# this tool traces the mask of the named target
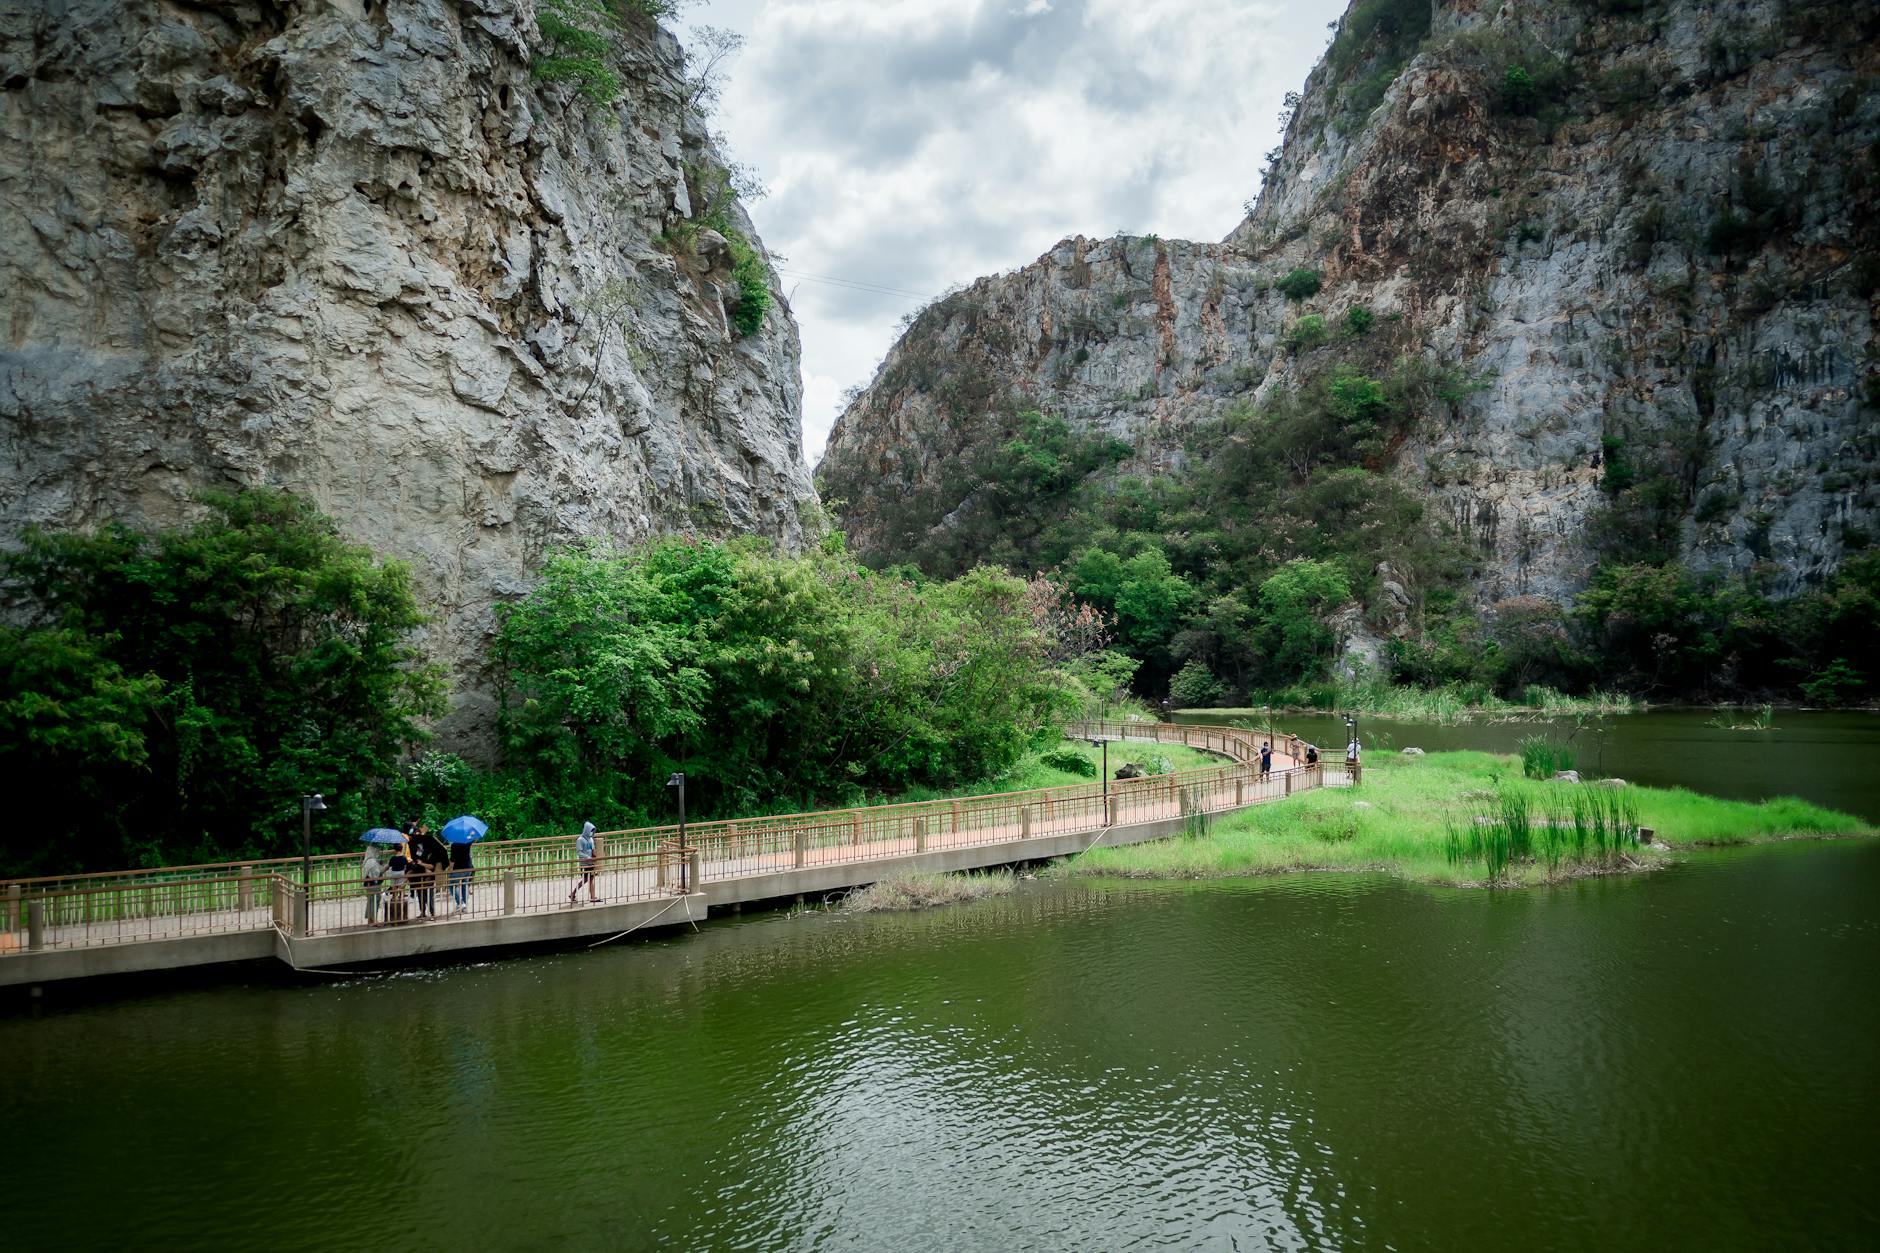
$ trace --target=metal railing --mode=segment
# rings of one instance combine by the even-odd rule
[[[1361,771],[1342,761],[1297,765],[1302,742],[1294,735],[1270,732],[1274,752],[1289,763],[1262,775],[1257,756],[1269,733],[1237,727],[1094,720],[1068,726],[1067,737],[1179,744],[1224,756],[1227,763],[1160,775],[940,800],[687,824],[682,847],[676,825],[598,833],[594,895],[610,903],[668,897],[680,888],[794,869],[856,863],[904,855],[1083,833],[1236,809],[1314,787],[1356,784]],[[471,872],[442,870],[374,886],[362,881],[358,853],[329,854],[313,859],[309,884],[303,893],[300,858],[285,858],[0,881],[0,954],[123,943],[279,927],[290,934],[319,934],[421,918],[493,918],[578,906],[589,897],[568,835],[478,843]]]

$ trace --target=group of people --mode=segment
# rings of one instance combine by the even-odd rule
[[[474,872],[471,843],[446,843],[424,821],[414,819],[403,828],[406,839],[402,844],[368,845],[362,863],[366,925],[376,926],[436,918],[438,889],[446,887],[454,912],[461,913],[469,908],[469,891]],[[418,907],[415,919],[411,916],[414,903]]]
[[[1263,777],[1270,773],[1273,753],[1271,740],[1263,742],[1259,754],[1259,773]],[[1314,744],[1304,744],[1303,763],[1306,767],[1316,766],[1320,760],[1320,753]],[[1359,742],[1354,738],[1347,747],[1347,762],[1354,765],[1359,761],[1360,751]],[[1296,743],[1293,751],[1298,752]]]

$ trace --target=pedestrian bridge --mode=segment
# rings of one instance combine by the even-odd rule
[[[1279,800],[1305,789],[1356,784],[1360,770],[1343,762],[1303,765],[1298,737],[1272,733],[1272,770],[1262,776],[1257,755],[1269,735],[1241,728],[1132,721],[1091,721],[1067,727],[1067,737],[1180,744],[1222,756],[1223,764],[1166,775],[943,800],[599,833],[596,903],[569,900],[579,878],[571,836],[481,841],[463,906],[452,901],[447,874],[435,875],[436,919],[415,921],[417,881],[405,889],[410,921],[369,927],[358,852],[320,856],[304,869],[300,858],[0,881],[0,985],[39,984],[84,977],[274,958],[300,970],[363,966],[425,955],[600,937],[705,919],[709,909],[856,887],[908,870],[958,871],[1067,856],[1100,844],[1128,844],[1174,835],[1195,818]]]

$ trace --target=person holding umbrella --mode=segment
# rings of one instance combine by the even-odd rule
[[[390,828],[376,828],[367,831],[361,839],[367,846],[362,862],[362,878],[365,894],[365,908],[366,926],[378,926],[384,880],[387,870],[379,852],[382,845],[403,845],[403,834]]]
[[[450,888],[454,914],[467,910],[469,885],[474,873],[471,852],[473,842],[487,834],[488,826],[475,816],[462,815],[445,824],[442,833],[449,846]]]

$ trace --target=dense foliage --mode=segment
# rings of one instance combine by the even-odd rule
[[[422,736],[419,719],[440,710],[441,682],[408,641],[422,621],[405,568],[340,539],[333,524],[289,494],[256,490],[209,498],[209,516],[186,528],[148,532],[115,525],[92,534],[30,532],[3,564],[8,584],[32,616],[32,625],[0,627],[0,785],[10,795],[52,797],[49,826],[9,828],[4,859],[11,871],[68,872],[167,861],[288,853],[299,845],[299,796],[323,791],[344,823],[364,822],[370,790]]]
[[[664,811],[667,773],[684,769],[694,811],[723,813],[857,797],[866,792],[1000,774],[1071,711],[1071,682],[1052,668],[1055,639],[1020,580],[983,568],[946,583],[860,570],[836,542],[802,557],[780,557],[756,545],[671,541],[628,552],[593,546],[555,554],[529,597],[502,610],[495,657],[509,687],[502,730],[508,765],[556,801],[565,817],[607,821]]]

